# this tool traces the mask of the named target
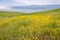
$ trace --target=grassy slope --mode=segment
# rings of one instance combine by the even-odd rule
[[[53,39],[57,40],[55,39],[60,40],[60,9],[55,9],[57,10],[52,10],[41,12],[36,12],[32,14],[33,13],[29,14],[25,14],[23,13],[24,14],[20,13],[15,12],[17,13],[11,12],[0,12],[0,33],[1,31],[0,35],[0,39],[3,40],[8,40],[6,39],[10,40],[55,40]],[[44,38],[45,39],[43,39],[43,38]]]

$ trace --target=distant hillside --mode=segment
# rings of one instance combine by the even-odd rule
[[[60,13],[60,8],[57,9],[47,10],[39,12],[34,12],[31,14],[49,14]]]
[[[34,12],[30,13],[18,12],[12,12],[4,11],[0,11],[0,16],[7,16],[5,17],[11,16],[15,16],[26,15],[37,14],[52,14],[57,13],[55,14],[60,13],[60,8],[58,9],[49,10],[38,12]]]
[[[0,17],[9,17],[10,16],[11,17],[16,16],[25,15],[27,13],[18,12],[14,12],[4,11],[0,11]]]

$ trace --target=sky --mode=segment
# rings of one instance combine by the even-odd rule
[[[56,4],[60,4],[60,0],[0,0],[0,9],[10,9],[10,7],[15,6],[19,6],[32,5],[51,5]]]

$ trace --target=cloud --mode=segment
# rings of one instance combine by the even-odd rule
[[[0,10],[3,9],[1,10],[5,9],[9,9],[11,8],[6,6],[0,5]]]
[[[13,1],[18,3],[22,3],[26,5],[44,5],[55,4],[60,4],[60,0],[13,0]]]
[[[60,0],[0,0],[0,4],[6,6],[18,6],[31,5],[49,5],[52,4],[50,5],[55,4],[60,4]]]
[[[60,4],[60,0],[0,0],[0,9],[11,9],[11,7],[15,6],[19,6],[32,5],[49,5],[56,4]]]

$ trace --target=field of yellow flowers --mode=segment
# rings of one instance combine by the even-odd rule
[[[48,13],[48,11],[41,14],[40,14],[36,12],[36,14],[22,15],[18,16],[20,15],[15,16],[17,15],[10,17],[12,16],[8,17],[2,16],[4,17],[0,16],[0,40],[60,40],[60,10],[56,11],[56,10],[53,11],[49,11]]]

